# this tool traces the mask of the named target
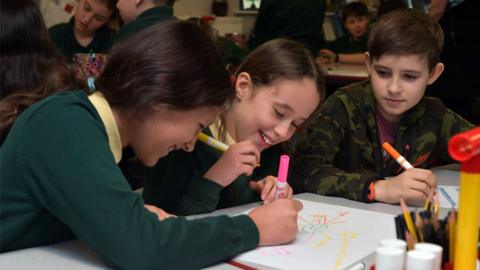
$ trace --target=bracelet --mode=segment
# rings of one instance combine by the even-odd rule
[[[373,200],[374,202],[375,196],[375,181],[372,181],[369,185],[369,193],[367,197],[368,200],[372,202]]]
[[[337,52],[335,55],[335,63],[338,63],[339,61],[339,55]]]

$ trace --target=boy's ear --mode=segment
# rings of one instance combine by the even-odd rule
[[[238,100],[242,100],[249,96],[251,91],[252,85],[252,80],[250,76],[247,72],[242,72],[237,76],[235,85],[236,97]]]
[[[141,5],[140,4],[144,1],[142,0],[135,0],[135,4],[137,7]]]
[[[442,63],[437,63],[430,74],[428,79],[427,84],[429,85],[436,81],[443,72],[444,70],[444,64]]]
[[[368,73],[371,74],[371,57],[369,53],[370,52],[365,52],[365,64],[367,68]]]

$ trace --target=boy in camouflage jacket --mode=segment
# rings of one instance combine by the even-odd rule
[[[443,33],[439,25],[425,14],[412,10],[397,10],[382,17],[374,26],[369,36],[366,63],[370,76],[369,80],[351,85],[340,89],[327,99],[320,113],[311,124],[304,139],[299,143],[293,162],[290,178],[291,184],[296,192],[306,191],[326,195],[341,196],[349,199],[368,202],[373,200],[389,203],[398,203],[401,197],[413,204],[422,204],[438,185],[435,177],[428,168],[453,162],[447,152],[448,140],[455,134],[472,128],[473,125],[445,107],[440,100],[424,96],[427,85],[432,84],[441,74],[444,68],[440,60],[440,53],[443,46]],[[386,141],[393,145],[415,168],[404,171],[390,156],[383,151],[381,145]]]

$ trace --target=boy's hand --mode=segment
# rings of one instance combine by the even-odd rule
[[[275,200],[276,188],[276,182],[277,178],[273,176],[268,176],[263,179],[259,181],[251,181],[249,184],[250,188],[257,192],[258,193],[260,193],[261,198],[265,204],[266,204]],[[293,190],[287,182],[286,191],[286,197],[284,198],[292,198],[293,192]]]
[[[330,50],[326,49],[321,49],[319,52],[319,57],[316,58],[316,62],[321,65],[324,64],[333,64],[335,60],[335,56],[336,54]]]
[[[263,205],[251,211],[249,215],[256,225],[259,231],[259,246],[284,244],[293,241],[298,230],[297,219],[298,212],[304,207],[299,201],[290,199],[278,199],[269,204]]]
[[[405,199],[407,203],[414,205],[423,205],[430,193],[434,192],[437,187],[437,181],[435,175],[429,170],[417,168],[407,169],[401,174],[386,180],[380,180],[375,183],[375,200],[388,203],[399,203],[401,196]]]
[[[151,212],[157,215],[159,220],[163,220],[167,218],[173,217],[177,217],[175,215],[171,214],[168,213],[163,210],[162,209],[152,205],[146,204],[145,203],[144,207]]]
[[[259,162],[260,158],[260,152],[256,146],[250,141],[244,141],[231,145],[230,145],[228,149],[214,165],[205,173],[204,177],[213,181],[223,186],[227,186],[240,175],[244,174],[248,176],[251,175]]]

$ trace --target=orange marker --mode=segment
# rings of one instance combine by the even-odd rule
[[[400,153],[393,148],[388,142],[384,142],[382,145],[383,149],[389,154],[405,169],[409,169],[414,168],[404,157],[400,155]]]

